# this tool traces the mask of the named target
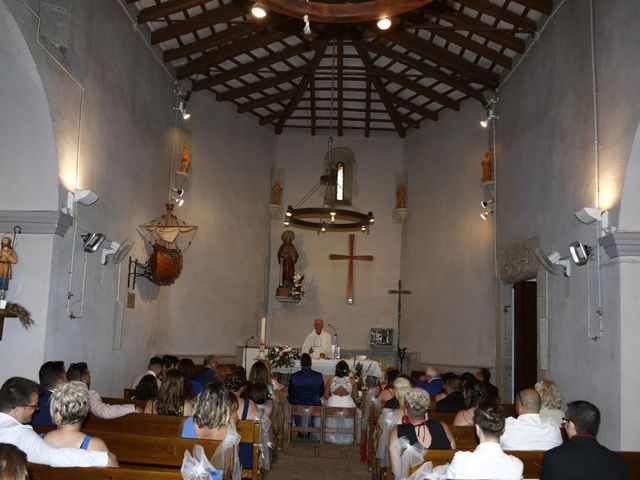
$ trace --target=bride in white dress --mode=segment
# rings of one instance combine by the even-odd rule
[[[331,407],[356,408],[354,399],[358,393],[358,388],[354,379],[349,376],[349,365],[343,360],[337,363],[334,377],[327,383],[324,396],[327,400],[324,406]],[[329,428],[337,428],[352,432],[354,419],[344,419],[332,417],[326,419],[326,426]],[[345,445],[354,443],[353,434],[333,433],[326,436],[325,441],[332,444]]]

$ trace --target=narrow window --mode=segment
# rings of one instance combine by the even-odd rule
[[[339,162],[337,165],[337,174],[336,197],[336,201],[340,201],[344,200],[344,189],[345,171],[345,166],[343,162]]]

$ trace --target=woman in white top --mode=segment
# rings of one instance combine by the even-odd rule
[[[558,388],[556,383],[550,380],[541,380],[535,384],[535,389],[540,396],[542,409],[539,411],[540,417],[547,418],[551,418],[559,428],[562,423],[564,413],[561,409],[562,401],[562,396]]]
[[[480,442],[473,452],[463,451],[457,452],[447,470],[445,478],[450,479],[488,479],[519,480],[523,478],[523,464],[521,460],[511,455],[504,453],[499,443],[500,435],[504,432],[505,422],[504,412],[501,407],[488,402],[483,402],[476,409],[474,413],[475,428]]]
[[[358,391],[358,386],[354,379],[349,376],[349,365],[343,360],[337,363],[335,371],[336,375],[327,383],[324,396],[327,398],[326,407],[337,407],[352,408],[356,407],[354,399],[357,395]],[[325,425],[330,428],[339,428],[348,431],[353,429],[353,419],[328,418]],[[352,444],[354,439],[352,434],[335,433],[326,435],[326,442],[334,444]]]

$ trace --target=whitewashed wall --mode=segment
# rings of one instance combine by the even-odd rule
[[[280,220],[271,221],[271,231],[269,293],[269,320],[267,332],[267,344],[283,343],[301,346],[305,336],[313,329],[313,319],[321,318],[335,326],[343,349],[368,349],[370,327],[395,328],[397,297],[387,294],[387,290],[396,288],[399,277],[399,262],[401,250],[401,226],[392,220],[391,213],[395,205],[395,173],[402,171],[402,141],[392,135],[366,139],[358,135],[350,136],[334,137],[334,147],[344,146],[353,149],[356,161],[356,194],[353,199],[360,210],[374,212],[376,221],[369,235],[355,231],[355,255],[374,255],[374,262],[354,261],[354,304],[346,305],[348,261],[329,261],[329,253],[345,254],[349,252],[348,233],[327,233],[319,235],[314,231],[292,228],[296,235],[294,243],[300,255],[296,268],[305,274],[304,286],[307,293],[300,304],[283,304],[275,300],[275,291],[278,285],[278,269],[277,252],[281,244],[281,235],[285,228]],[[327,141],[327,135],[312,136],[302,133],[286,133],[279,137],[275,157],[275,166],[285,170],[285,184],[282,197],[283,205],[295,204],[318,183],[323,170]],[[319,206],[322,200],[320,192],[305,202],[304,207]],[[265,204],[270,200],[266,195]]]

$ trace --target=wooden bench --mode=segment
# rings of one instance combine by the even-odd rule
[[[81,467],[69,468],[56,468],[45,465],[35,464],[29,464],[28,468],[30,480],[84,480],[88,479],[95,480],[182,480],[183,477],[179,471],[175,469],[165,469],[149,467],[121,466],[120,468],[101,468],[93,467],[85,468]]]
[[[144,409],[147,402],[147,400],[139,400],[128,398],[101,397],[103,402],[106,404],[115,405],[129,404],[133,404],[137,407]]]
[[[336,407],[324,407],[324,420],[322,424],[325,433],[320,437],[325,439],[327,434],[347,434],[352,435],[353,439],[352,445],[356,443],[357,433],[357,417],[358,409],[354,407],[350,408]],[[336,422],[336,427],[331,427],[327,426],[327,419],[334,419],[338,422],[341,420],[345,421],[350,420],[352,421],[351,433],[346,433],[343,425],[342,429]]]
[[[261,447],[261,421],[240,420],[238,424],[237,430],[241,438],[241,443],[248,443],[252,445],[252,467],[249,469],[242,468],[242,478],[250,478],[253,480],[259,480],[262,468],[261,455],[260,447]]]
[[[475,430],[475,427],[471,426],[448,426],[451,432],[456,444],[456,448],[460,450],[472,450],[476,448],[478,441]]]
[[[324,423],[324,407],[318,406],[290,405],[289,414],[285,424],[288,431],[287,440],[288,444],[290,444],[293,433],[318,433],[320,436],[320,444],[324,443],[323,429]],[[295,415],[301,417],[301,425],[297,426],[294,420]],[[304,425],[306,422],[307,418],[312,425]],[[318,427],[312,426],[316,423],[320,423]]]

